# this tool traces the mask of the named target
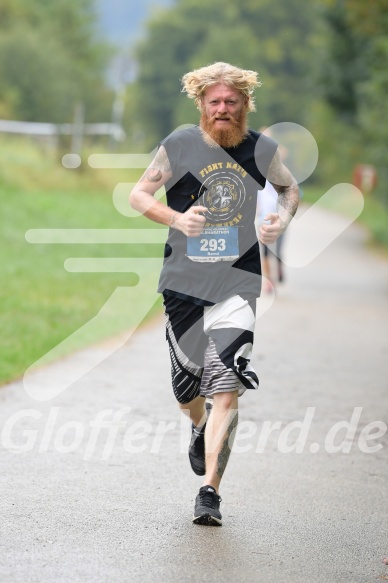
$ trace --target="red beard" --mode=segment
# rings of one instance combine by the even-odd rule
[[[248,132],[246,111],[242,110],[239,120],[229,117],[230,123],[230,127],[226,128],[216,128],[215,125],[216,116],[209,118],[205,112],[202,112],[200,122],[200,126],[203,131],[203,136],[205,141],[209,146],[214,147],[220,146],[224,148],[230,148],[238,146],[246,137]]]

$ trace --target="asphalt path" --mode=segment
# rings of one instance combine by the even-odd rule
[[[22,380],[0,389],[2,437],[0,455],[1,510],[0,583],[115,582],[160,583],[211,582],[310,583],[371,583],[388,578],[382,559],[388,555],[387,517],[388,479],[387,385],[387,260],[367,249],[365,232],[355,223],[327,246],[333,227],[346,227],[346,220],[321,210],[307,222],[300,221],[286,236],[286,282],[259,300],[253,363],[261,379],[259,391],[246,393],[240,400],[240,427],[221,488],[223,528],[196,526],[191,521],[194,499],[203,481],[191,472],[186,453],[190,427],[176,407],[169,382],[169,360],[161,316],[135,333],[125,345],[112,353],[112,342],[92,347],[43,370],[43,377],[50,380],[99,355],[100,363],[52,400],[40,401],[26,393]],[[320,241],[324,250],[309,262],[302,254],[312,248],[312,241]]]

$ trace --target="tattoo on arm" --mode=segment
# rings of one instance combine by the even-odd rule
[[[158,182],[162,179],[163,173],[171,172],[171,167],[164,147],[160,147],[153,161],[146,171],[141,180],[147,180],[151,182]]]
[[[279,214],[281,218],[287,225],[295,214],[297,210],[299,201],[299,189],[296,183],[295,185],[287,187],[278,197],[277,204],[277,209]]]
[[[160,181],[162,177],[162,173],[161,172],[158,168],[150,167],[146,170],[145,177],[146,179],[152,182],[156,182]]]
[[[297,211],[299,200],[299,190],[297,182],[289,170],[283,164],[277,151],[269,168],[268,175],[268,179],[278,193],[277,206],[277,211],[283,223],[287,226]]]
[[[238,423],[238,410],[236,409],[233,414],[233,417],[229,425],[227,430],[227,434],[223,444],[221,450],[218,455],[217,464],[217,475],[221,478],[223,475],[230,456],[231,450],[233,443],[236,428]]]

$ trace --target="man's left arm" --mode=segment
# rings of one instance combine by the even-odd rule
[[[266,215],[263,220],[268,224],[264,223],[260,226],[259,233],[259,238],[262,243],[267,245],[272,243],[285,231],[297,210],[299,201],[299,190],[297,182],[291,173],[282,162],[278,149],[269,167],[267,179],[271,182],[278,194],[277,205],[277,212]]]

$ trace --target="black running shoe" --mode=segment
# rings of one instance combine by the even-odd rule
[[[199,430],[192,424],[192,435],[189,447],[188,453],[191,466],[194,473],[201,476],[205,474],[205,438],[204,436],[206,424]]]
[[[201,525],[212,526],[222,526],[222,516],[219,510],[221,498],[216,492],[215,488],[207,485],[200,488],[199,493],[196,498],[195,506],[194,510],[193,523]]]

